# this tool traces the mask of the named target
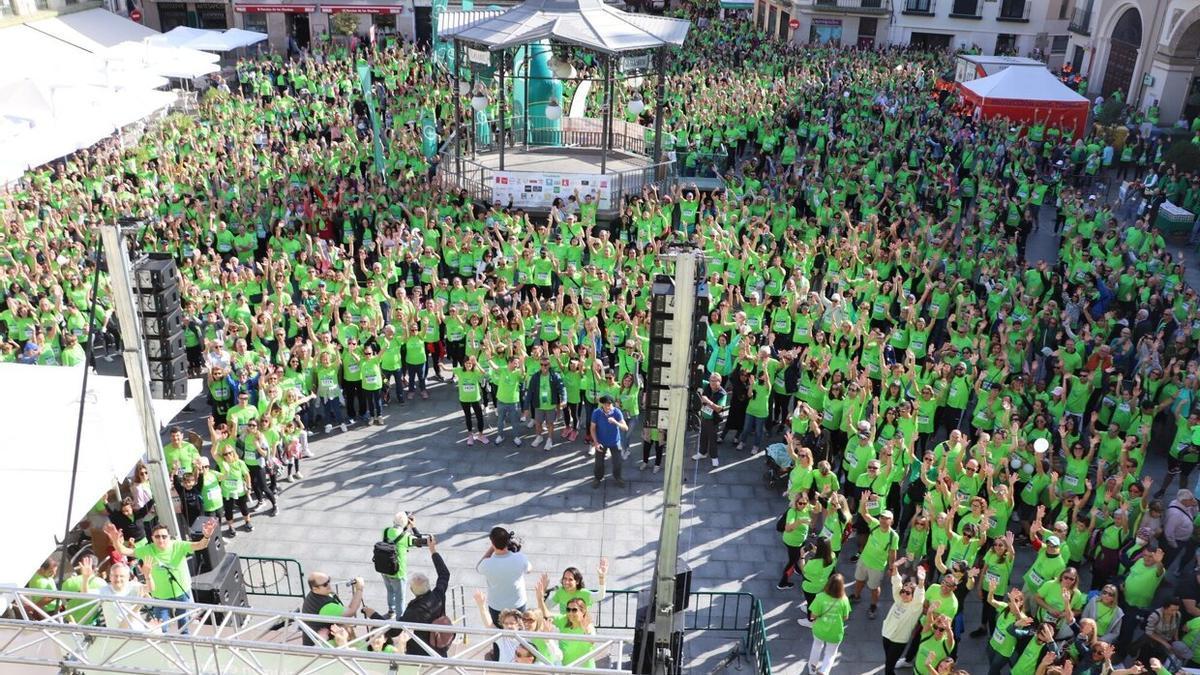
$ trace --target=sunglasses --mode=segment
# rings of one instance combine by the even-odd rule
[[[573,608],[568,608],[567,611],[569,613],[580,613],[581,611],[580,609],[571,607]]]
[[[156,540],[161,539],[169,539],[169,535],[165,534],[156,534],[151,537]]]

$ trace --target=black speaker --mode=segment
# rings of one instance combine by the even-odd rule
[[[182,331],[165,337],[146,337],[144,341],[147,358],[152,360],[157,359],[173,359],[178,356],[186,354],[186,346],[184,334]]]
[[[179,285],[174,285],[164,289],[151,291],[147,290],[139,291],[136,295],[136,308],[139,314],[146,315],[161,315],[168,314],[180,308],[181,304]]]
[[[147,362],[151,380],[170,381],[180,379],[187,380],[187,360],[185,352],[162,358],[149,358]]]
[[[693,572],[689,565],[681,558],[677,560],[674,599],[674,611],[678,613],[682,612],[690,606],[690,596],[692,584],[692,578]]]
[[[652,675],[655,671],[655,646],[656,633],[654,619],[652,594],[644,589],[639,595],[639,605],[636,615],[634,636],[632,647],[631,670],[638,675]],[[670,675],[680,675],[682,671],[681,659],[685,621],[682,612],[677,612],[673,617],[671,637],[669,641],[670,661],[667,671]]]
[[[233,607],[250,607],[246,593],[238,556],[231,553],[224,556],[219,566],[213,570],[194,576],[192,582],[192,594],[195,602],[202,604],[221,605]],[[213,617],[214,622],[221,622],[225,618],[223,612],[214,612]],[[240,621],[232,621],[232,625],[240,625]]]
[[[134,289],[146,291],[160,291],[176,285],[179,279],[178,272],[174,259],[170,254],[156,253],[151,253],[134,265],[133,280]]]
[[[150,380],[149,385],[152,398],[164,400],[187,400],[187,378],[179,378],[171,380]]]
[[[227,556],[224,540],[221,535],[220,522],[217,520],[217,526],[212,535],[206,548],[195,552],[191,559],[195,561],[196,568],[192,571],[193,575],[209,572],[219,567]],[[198,541],[203,540],[203,527],[207,521],[216,519],[212,517],[203,515],[196,518],[189,528],[189,541]]]
[[[143,338],[160,338],[169,337],[183,330],[183,318],[182,311],[177,305],[175,309],[166,314],[146,315],[140,315]]]

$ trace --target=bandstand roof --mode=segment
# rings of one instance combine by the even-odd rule
[[[630,13],[606,5],[602,0],[527,0],[523,4],[501,12],[445,12],[439,19],[439,38],[456,39],[485,46],[492,51],[500,50],[545,39],[575,45],[602,53],[611,54],[683,44],[690,26],[686,20]]]

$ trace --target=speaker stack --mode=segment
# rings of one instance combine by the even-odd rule
[[[632,648],[632,672],[639,675],[649,675],[655,672],[656,648],[656,632],[654,608],[654,589],[650,588],[639,593],[638,608],[635,621],[635,630]],[[682,673],[681,661],[686,609],[690,606],[690,597],[692,582],[692,569],[681,557],[677,562],[673,606],[672,629],[668,644],[670,656],[666,670],[669,675],[678,675]]]
[[[224,540],[220,533],[219,521],[217,521],[218,527],[213,533],[206,548],[196,551],[189,559],[190,571],[193,577],[200,574],[210,572],[219,567],[227,555]],[[218,519],[203,515],[196,518],[190,527],[188,535],[190,541],[200,541],[204,538],[203,529],[206,522]]]
[[[173,258],[169,254],[151,253],[134,265],[132,283],[150,374],[150,387],[152,398],[160,399],[183,400],[187,399],[187,365],[178,271]]]
[[[213,570],[192,577],[192,595],[195,602],[202,604],[220,605],[231,607],[250,607],[246,593],[238,556],[232,553],[227,553],[221,557],[220,561]],[[214,612],[213,617],[214,622],[223,622],[225,617],[223,612]],[[240,625],[240,621],[231,621],[235,625]]]

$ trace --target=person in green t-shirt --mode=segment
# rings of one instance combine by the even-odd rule
[[[772,374],[770,368],[763,368],[758,373],[758,377],[752,381],[750,389],[750,400],[746,408],[744,426],[738,437],[737,450],[742,450],[746,440],[752,439],[751,455],[757,453],[760,448],[764,447],[765,427],[769,412],[769,406],[772,388]]]
[[[812,509],[809,504],[808,494],[800,491],[794,498],[783,518],[782,540],[787,552],[787,562],[784,567],[781,578],[777,585],[777,589],[786,589],[794,587],[794,583],[790,581],[791,575],[800,569],[800,561],[812,521]]]
[[[187,561],[194,552],[207,548],[211,537],[217,526],[217,520],[209,518],[202,527],[202,538],[192,542],[173,540],[164,524],[157,525],[150,531],[150,541],[135,547],[128,546],[123,540],[119,529],[109,522],[104,529],[115,550],[126,556],[132,556],[152,564],[153,589],[152,598],[185,602],[191,602],[191,576]],[[162,624],[163,632],[167,632],[169,623],[181,611],[163,607],[156,607],[151,611]],[[188,634],[188,627],[185,623],[181,625],[181,633]]]
[[[494,361],[487,371],[488,380],[495,386],[497,435],[492,439],[495,444],[503,443],[506,432],[512,432],[514,445],[520,447],[522,443],[517,425],[520,416],[521,388],[524,381],[524,369],[523,358],[514,357],[508,360],[507,365],[501,365],[503,361]]]
[[[61,587],[61,591],[85,594],[92,594],[99,593],[106,584],[97,574],[98,561],[95,555],[88,553],[79,557],[74,566],[74,575],[65,579]],[[69,599],[64,602],[67,611],[67,620],[73,623],[88,625],[94,624],[99,614],[98,607],[94,604],[86,608],[80,607],[90,601],[79,599]]]
[[[453,371],[457,385],[459,401],[463,414],[468,436],[466,445],[471,446],[477,441],[486,445],[488,440],[484,433],[485,428],[482,404],[482,392],[486,375],[479,365],[475,356],[471,355],[466,357],[464,365],[460,367],[454,367]],[[472,424],[472,415],[474,415],[474,424]]]
[[[893,527],[893,513],[889,510],[883,510],[877,519],[869,513],[868,506],[872,494],[871,490],[863,490],[858,513],[869,532],[855,568],[855,584],[851,599],[855,601],[859,600],[864,586],[871,590],[871,604],[868,617],[873,617],[876,611],[882,582],[886,571],[895,561],[899,546],[899,535]]]
[[[851,604],[846,594],[843,577],[838,573],[833,573],[823,591],[816,595],[809,607],[808,620],[812,625],[813,643],[808,660],[810,673],[827,675],[831,673],[845,635],[846,624],[851,612]]]
[[[383,541],[391,542],[395,548],[396,572],[392,574],[381,574],[387,594],[388,619],[392,619],[404,613],[407,579],[407,557],[409,549],[414,546],[414,533],[420,534],[415,528],[415,519],[402,510],[394,514],[392,526],[385,528],[382,537]]]

